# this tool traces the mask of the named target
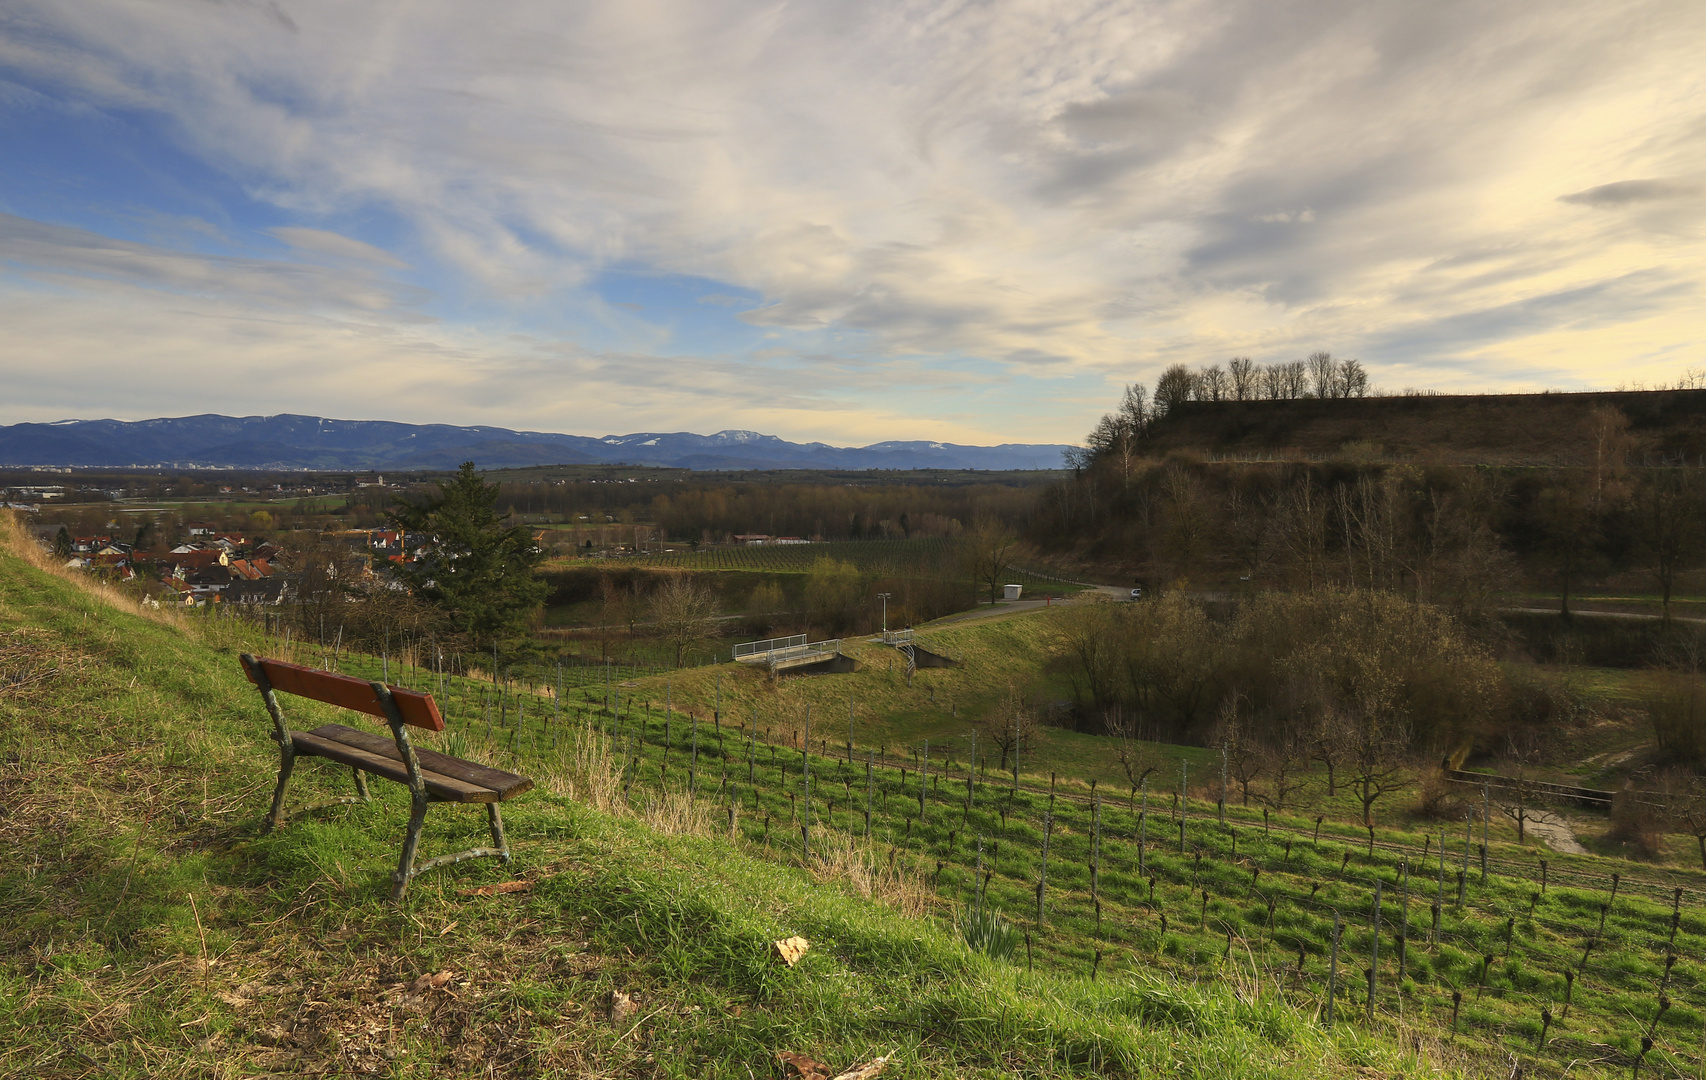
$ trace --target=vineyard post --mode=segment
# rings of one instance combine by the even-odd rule
[[[1221,757],[1222,771],[1218,810],[1219,824],[1224,826],[1227,797],[1228,781],[1228,743],[1224,739],[1221,751]]]
[[[1367,1013],[1368,1020],[1372,1025],[1374,1013],[1378,974],[1379,936],[1381,916],[1381,905],[1383,881],[1377,878],[1375,887],[1371,941],[1371,965],[1369,971]]]
[[[1037,914],[1036,919],[1039,931],[1043,925],[1044,915],[1044,904],[1046,889],[1046,876],[1049,846],[1052,830],[1052,812],[1045,812],[1045,829],[1041,854],[1041,866],[1037,891]]]
[[[1188,762],[1181,757],[1181,776],[1179,796],[1180,813],[1179,822],[1179,842],[1181,855],[1185,854],[1186,819],[1188,808],[1187,788],[1188,772]]]
[[[873,786],[873,752],[868,746],[867,751],[867,795],[865,811],[865,834],[868,839],[870,833],[870,824],[872,808]]]
[[[1482,835],[1480,854],[1481,868],[1481,884],[1486,885],[1488,871],[1488,857],[1487,850],[1489,838],[1488,834],[1490,814],[1490,781],[1483,780]]]
[[[919,775],[920,782],[919,795],[919,820],[923,821],[926,817],[926,796],[928,784],[929,741],[925,740],[923,749],[922,764]]]
[[[1147,774],[1145,774],[1141,782],[1142,790],[1142,799],[1139,820],[1138,859],[1138,868],[1141,877],[1145,872],[1146,831],[1147,811]]]
[[[722,676],[720,671],[717,676],[716,685],[714,711],[714,720],[720,731],[720,692]]]
[[[1473,832],[1473,812],[1471,811],[1465,814],[1466,830],[1462,869],[1459,874],[1458,903],[1459,908],[1463,907],[1465,896],[1465,885],[1468,868]]]
[[[809,825],[812,811],[810,783],[811,777],[809,766],[809,743],[811,727],[810,704],[808,702],[805,712],[805,737],[802,749],[802,772],[806,811],[805,817],[802,823],[802,844],[805,857],[808,862],[810,858],[809,841]]]
[[[1439,859],[1438,884],[1434,908],[1435,914],[1434,927],[1431,940],[1432,945],[1438,943],[1438,912],[1443,903],[1443,890],[1445,871],[1444,855],[1446,846],[1446,832],[1442,825],[1442,833],[1441,854]]]
[[[1099,870],[1100,836],[1101,830],[1100,819],[1101,797],[1097,794],[1093,806],[1093,833],[1091,851],[1091,886],[1092,900],[1099,910]]]
[[[977,757],[976,740],[977,734],[975,726],[972,730],[971,753],[971,761],[968,769],[966,799],[966,809],[968,813],[972,805],[974,797],[974,786],[977,764]]]
[[[1335,911],[1330,947],[1330,960],[1327,1004],[1325,1022],[1326,1026],[1330,1028],[1334,1022],[1338,952],[1341,934],[1341,924],[1339,912]]]
[[[1012,769],[1013,783],[1012,791],[1016,794],[1019,784],[1019,761],[1020,739],[1021,732],[1019,718],[1015,714],[1013,733],[1013,765]]]
[[[1409,901],[1409,872],[1407,856],[1401,860],[1402,899],[1400,924],[1398,934],[1399,962],[1398,981],[1401,988],[1405,974],[1408,927]]]

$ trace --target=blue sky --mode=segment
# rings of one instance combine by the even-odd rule
[[[1040,3],[545,3],[89,0],[12,0],[0,16],[0,421],[282,411],[586,433],[742,428],[845,445],[914,437],[973,443],[1076,441],[1128,381],[1151,381],[1167,364],[1289,360],[1320,348],[1364,360],[1379,387],[1466,390],[1662,385],[1706,364],[1706,74],[1706,5],[1675,2],[1321,2],[1080,0]]]

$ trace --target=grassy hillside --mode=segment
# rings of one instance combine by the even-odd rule
[[[972,953],[943,922],[948,903],[907,864],[849,838],[823,837],[810,865],[759,841],[744,816],[731,837],[714,806],[657,791],[644,798],[620,798],[621,760],[572,707],[550,728],[500,729],[490,744],[460,716],[445,745],[526,769],[541,785],[507,810],[516,865],[468,864],[422,877],[401,907],[383,901],[406,808],[399,787],[375,782],[373,804],[301,813],[269,837],[257,832],[275,767],[258,698],[239,675],[236,653],[263,646],[234,625],[144,618],[34,564],[14,531],[0,543],[0,1075],[33,1077],[354,1074],[397,1076],[780,1076],[777,1051],[802,1052],[840,1068],[886,1053],[892,1076],[1281,1076],[1426,1075],[1460,1055],[1431,1036],[1388,1021],[1326,1031],[1236,954],[1182,979],[1121,948],[1109,952],[1093,982],[1080,968],[1039,956],[1036,970]],[[428,816],[426,855],[480,833],[479,814],[442,806]],[[345,790],[346,773],[306,761],[292,787],[293,807]],[[771,959],[770,941],[792,933],[812,939],[813,950],[793,969]],[[464,890],[514,879],[533,883],[527,891],[479,897]],[[300,727],[332,719],[330,710],[293,706]],[[620,989],[637,1008],[612,1018],[611,993]]]
[[[1627,415],[1640,452],[1698,460],[1706,451],[1706,390],[1544,394],[1403,396],[1386,398],[1186,402],[1157,424],[1148,445],[1158,454],[1177,449],[1227,456],[1337,457],[1349,452],[1363,457],[1462,464],[1573,465],[1582,463],[1590,414],[1597,408],[1615,408]]]

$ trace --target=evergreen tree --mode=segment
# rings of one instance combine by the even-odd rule
[[[388,515],[395,529],[425,535],[423,558],[402,564],[397,574],[418,596],[437,607],[453,631],[466,635],[480,647],[518,636],[545,596],[548,587],[534,571],[544,554],[525,527],[506,527],[494,511],[500,487],[483,482],[472,462],[465,462],[450,481],[439,484],[439,494],[419,504],[400,501]]]

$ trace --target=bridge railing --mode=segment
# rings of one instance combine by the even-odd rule
[[[755,657],[780,651],[803,648],[808,642],[808,635],[801,634],[787,637],[767,639],[759,641],[738,644],[733,647],[732,655],[734,659],[738,660],[744,657]]]

